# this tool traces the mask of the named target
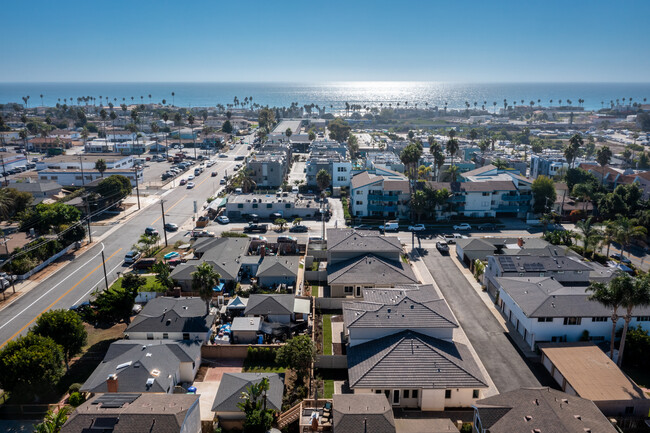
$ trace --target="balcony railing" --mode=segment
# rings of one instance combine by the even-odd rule
[[[532,199],[532,195],[524,195],[514,196],[506,194],[502,194],[502,200],[507,201],[528,201]]]
[[[369,200],[375,200],[386,201],[395,202],[399,199],[398,198],[397,196],[381,195],[375,194],[369,194],[368,197]]]

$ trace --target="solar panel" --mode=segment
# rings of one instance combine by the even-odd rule
[[[112,430],[114,427],[116,423],[117,425],[118,420],[116,417],[112,417],[108,418],[101,417],[94,420],[93,427],[95,429],[101,428],[102,429],[108,429]]]
[[[508,256],[501,256],[503,257],[499,257],[499,261],[502,267],[504,272],[516,272],[516,267],[512,258]]]
[[[540,263],[525,263],[524,266],[525,271],[530,272],[541,272],[545,270],[545,267]]]
[[[137,399],[141,394],[129,394],[109,393],[101,396],[94,400],[92,404],[99,404],[103,408],[120,408],[124,406],[124,404],[131,403]]]

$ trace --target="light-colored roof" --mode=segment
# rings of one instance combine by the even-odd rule
[[[373,252],[384,252],[389,251],[398,252],[402,252],[402,247],[398,238],[366,233],[352,229],[327,229],[327,241],[328,251],[333,252],[344,252],[353,251],[361,254]]]
[[[574,343],[540,343],[539,346],[543,353],[552,363],[579,396],[594,401],[610,401],[640,399],[648,399],[640,388],[625,375],[616,364],[598,347],[590,342],[576,342]]]
[[[235,317],[232,322],[231,328],[231,332],[238,331],[258,331],[261,326],[261,317]]]
[[[497,170],[497,167],[491,164],[490,164],[471,170],[461,174],[462,177],[476,176],[479,175],[495,170]]]
[[[366,254],[366,255],[337,263],[328,267],[328,284],[382,284],[390,285],[413,284],[420,283],[409,265],[402,262],[385,259],[372,254]]]

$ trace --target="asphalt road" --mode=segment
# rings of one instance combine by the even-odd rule
[[[22,296],[0,311],[0,348],[12,339],[25,333],[39,315],[50,309],[66,309],[88,299],[96,288],[105,289],[103,271],[102,253],[104,254],[106,270],[109,284],[118,277],[118,272],[123,272],[128,269],[123,262],[124,254],[128,252],[147,226],[154,226],[162,234],[163,228],[160,201],[154,203],[138,212],[127,221],[115,226],[90,226],[96,237],[116,228],[101,242],[95,245],[84,254],[51,276],[45,281]],[[197,201],[199,211],[207,198],[221,188],[218,181],[221,177],[210,177],[210,171],[217,170],[220,174],[226,172],[232,173],[235,165],[234,156],[248,154],[247,146],[242,144],[227,152],[228,158],[213,158],[217,163],[194,180],[196,186],[192,189],[180,186],[158,192],[165,202],[165,217],[167,222],[173,222],[179,225],[186,223],[190,224],[193,214],[193,202]],[[180,230],[174,233],[168,233],[168,240],[170,244],[183,237],[187,232]],[[190,170],[180,177],[186,177]]]
[[[541,386],[539,381],[524,358],[519,353],[507,337],[504,330],[456,266],[448,256],[443,256],[434,248],[429,248],[423,255],[424,262],[434,278],[448,304],[453,311],[470,341],[487,369],[499,392],[503,392],[524,387],[537,387]]]

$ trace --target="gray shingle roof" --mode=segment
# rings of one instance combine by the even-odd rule
[[[588,299],[589,295],[585,286],[564,286],[552,277],[501,277],[496,279],[498,283],[502,288],[513,300],[527,317],[587,317],[610,316],[612,310],[603,306],[599,303]],[[634,313],[640,315],[650,311],[650,307],[636,307]]]
[[[417,290],[391,289],[364,289],[364,302],[343,302],[343,313],[346,328],[407,328],[411,327],[424,328],[454,328],[458,327],[448,306],[444,300],[437,297],[433,292]]]
[[[329,252],[343,252],[352,251],[356,252],[360,255],[365,253],[369,253],[381,251],[393,251],[402,252],[402,247],[398,238],[394,237],[381,236],[373,234],[362,233],[353,229],[327,229],[327,247]]]
[[[241,409],[237,407],[237,403],[242,402],[241,393],[246,391],[252,384],[257,384],[265,377],[269,379],[269,390],[267,393],[267,408],[272,409],[277,411],[281,410],[283,391],[284,393],[284,384],[282,379],[278,374],[272,373],[224,373],[222,378],[212,406],[212,411],[219,412],[239,412]]]
[[[200,396],[191,394],[131,394],[136,400],[126,399],[132,403],[126,403],[119,407],[106,407],[101,401],[109,397],[115,398],[125,394],[101,394],[93,397],[74,410],[61,430],[61,433],[84,433],[90,431],[105,431],[101,427],[113,424],[110,433],[128,433],[137,432],[160,433],[180,433],[190,409],[198,404]]]
[[[373,254],[368,254],[362,257],[358,257],[328,266],[328,284],[378,284],[389,285],[416,284],[419,282],[410,266],[399,261],[393,261],[378,257]]]
[[[178,332],[197,333],[208,332],[215,319],[215,315],[205,315],[206,306],[204,301],[197,297],[179,298],[163,297],[159,297],[149,301],[142,310],[125,330],[126,333],[133,332]]]
[[[512,262],[514,269],[510,268],[509,272],[513,273],[528,272],[532,272],[536,273],[554,271],[579,271],[588,272],[593,269],[586,264],[570,256],[562,255],[556,255],[517,255],[516,257],[510,256],[498,256],[496,261],[502,272],[506,272],[504,264]]]
[[[386,337],[350,347],[348,351],[348,371],[350,388],[413,388],[434,389],[457,388],[482,388],[487,386],[481,372],[467,347],[463,344],[448,342],[411,331],[403,331]]]
[[[396,429],[392,408],[384,394],[367,394],[337,394],[333,395],[332,411],[333,421],[333,428],[335,432],[354,433],[372,432],[375,433],[395,433]]]
[[[191,260],[184,264],[178,266],[172,271],[171,275],[172,279],[181,280],[191,280],[191,273],[195,271],[197,266],[204,262],[208,262],[214,267],[214,271],[219,273],[224,280],[233,280],[237,278],[241,265],[242,259],[247,253],[250,242],[250,238],[215,238],[217,239],[204,238],[205,240],[200,239],[202,242],[196,244],[195,251],[196,255],[201,255],[200,259]]]
[[[244,314],[247,315],[265,315],[269,314],[274,315],[290,315],[294,313],[294,308],[295,298],[293,294],[252,294],[249,298]]]
[[[538,429],[542,432],[555,433],[574,432],[613,433],[617,431],[609,422],[592,401],[568,394],[549,388],[523,388],[482,399],[476,402],[475,407],[479,414],[483,428],[493,433],[530,432]]]
[[[276,277],[281,276],[296,277],[298,273],[300,256],[265,256],[258,268],[256,276],[259,277]]]
[[[106,379],[113,374],[117,374],[119,388],[119,392],[167,392],[170,385],[169,375],[177,372],[181,362],[200,362],[200,342],[181,342],[166,340],[120,340],[111,344],[103,360],[97,367],[81,388],[82,391],[97,393],[107,393]],[[147,385],[147,380],[151,378],[155,379],[151,385]]]

